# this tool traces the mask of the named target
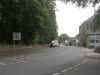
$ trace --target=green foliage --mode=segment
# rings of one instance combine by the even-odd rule
[[[29,45],[27,44],[38,43],[49,43],[51,39],[53,39],[57,37],[57,28],[55,15],[55,11],[54,0],[46,1],[48,0],[0,0],[0,18],[1,16],[0,23],[0,42],[3,43],[8,43],[12,44],[13,43],[12,36],[13,32],[21,32],[22,34],[22,38],[21,42],[22,44],[26,44]]]
[[[46,14],[42,17],[44,18],[43,26],[40,30],[39,34],[40,38],[40,43],[45,44],[43,43],[48,43],[52,40],[54,40],[57,36],[58,35],[57,32],[57,26],[56,22],[55,9],[54,11],[55,5],[53,4],[55,4],[53,0],[48,0],[50,1],[46,1],[44,5],[44,10]]]
[[[100,0],[60,0],[63,1],[65,3],[71,2],[77,5],[78,6],[85,7],[89,5],[90,4],[95,5],[100,2]]]
[[[70,38],[69,37],[67,34],[61,34],[58,38],[59,43],[63,43]]]
[[[93,30],[97,30],[100,29],[100,8],[99,6],[98,11],[97,9],[95,16],[94,14],[94,19],[93,20],[94,26]]]

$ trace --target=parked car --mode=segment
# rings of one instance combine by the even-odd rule
[[[59,45],[58,41],[56,40],[55,40],[50,43],[50,47],[58,47]]]

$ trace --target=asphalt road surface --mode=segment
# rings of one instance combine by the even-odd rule
[[[48,48],[44,49],[40,49],[40,53],[39,51],[34,53],[32,52],[24,53],[5,55],[0,56],[0,75],[100,75],[100,63],[99,59],[88,59],[84,50],[84,48],[69,46],[61,46],[63,47]]]

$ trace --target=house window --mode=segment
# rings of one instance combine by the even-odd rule
[[[89,25],[87,23],[87,29],[89,29]]]
[[[90,43],[95,43],[95,40],[90,40]],[[99,43],[99,40],[96,40],[96,43]]]

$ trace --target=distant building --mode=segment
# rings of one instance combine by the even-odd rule
[[[69,43],[69,45],[72,46],[76,45],[75,44],[75,40],[74,39],[76,38],[72,37],[69,37],[69,41],[68,39]]]
[[[75,45],[78,46],[79,46],[79,34],[75,36]]]
[[[80,45],[83,46],[90,48],[94,47],[96,44],[96,46],[100,46],[100,30],[93,31],[93,25],[94,27],[93,22],[94,16],[91,17],[84,22],[79,26],[79,37]]]

